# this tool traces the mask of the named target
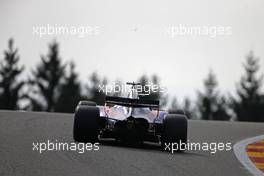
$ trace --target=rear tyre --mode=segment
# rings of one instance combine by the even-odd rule
[[[183,109],[179,109],[177,110],[169,110],[169,114],[175,114],[186,115],[185,111]]]
[[[187,143],[187,132],[188,124],[187,119],[185,115],[174,114],[170,114],[164,119],[163,124],[163,132],[161,138],[161,143],[162,147],[167,151],[166,146],[170,145],[170,151],[172,148],[172,144],[174,147],[174,151],[183,152]]]
[[[100,115],[99,110],[97,107],[93,106],[78,106],[80,107],[76,110],[74,118],[73,135],[75,141],[78,142],[89,142],[93,143],[97,141],[98,139],[98,126],[97,119],[98,119]]]

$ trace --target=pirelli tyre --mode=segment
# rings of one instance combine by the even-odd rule
[[[89,142],[93,143],[97,141],[98,139],[98,126],[97,119],[98,119],[100,115],[99,110],[96,106],[79,106],[76,111],[74,116],[73,135],[75,141],[78,142]]]
[[[185,111],[182,109],[178,109],[176,110],[169,110],[169,114],[175,114],[186,115]]]
[[[164,149],[166,149],[166,146],[170,145],[170,146],[174,145],[174,147],[175,151],[182,152],[183,152],[185,148],[182,148],[179,146],[182,145],[182,147],[184,147],[187,142],[187,134],[188,124],[187,119],[185,115],[177,114],[168,114],[164,120],[163,123],[163,130],[161,138],[161,144]]]

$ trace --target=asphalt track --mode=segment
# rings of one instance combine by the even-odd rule
[[[180,176],[243,176],[251,174],[240,164],[232,151],[225,152],[221,151],[211,155],[209,151],[189,151],[185,153],[178,153],[172,154],[167,152],[161,151],[158,145],[148,143],[141,146],[129,146],[117,143],[113,141],[105,141],[100,147],[100,151],[88,151],[81,155],[75,151],[48,151],[41,154],[32,150],[32,142],[43,142],[49,140],[64,142],[73,142],[72,135],[73,114],[41,113],[0,111],[0,175],[21,176],[23,175],[28,176],[51,176],[55,175],[62,176],[88,175],[95,176],[105,175],[114,176],[138,176],[142,175],[147,176],[163,176],[167,175]],[[250,137],[260,135],[264,133],[264,123],[260,124],[254,123],[222,122],[202,121],[189,121],[189,139],[193,142],[232,142],[232,144],[240,140]]]

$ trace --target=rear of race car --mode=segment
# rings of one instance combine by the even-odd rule
[[[136,98],[132,98],[114,97],[106,96],[105,101],[105,106],[97,106],[94,102],[86,101],[82,101],[77,105],[74,118],[73,133],[74,140],[78,142],[94,142],[104,138],[111,138],[122,141],[139,142],[147,141],[161,143],[161,146],[168,142],[185,143],[187,142],[187,118],[183,111],[177,114],[170,114],[166,111],[159,111],[159,101],[151,100],[147,100]]]

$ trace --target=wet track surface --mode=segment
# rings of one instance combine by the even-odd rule
[[[99,151],[87,151],[81,155],[75,151],[46,151],[41,154],[37,151],[33,151],[33,142],[46,142],[46,140],[73,143],[72,134],[73,114],[41,113],[0,111],[0,175],[20,176],[59,175],[92,175],[90,176],[98,175],[121,176],[126,175],[131,176],[150,175],[197,176],[199,175],[204,176],[237,175],[241,176],[250,175],[243,167],[236,158],[233,151],[219,151],[215,154],[205,151],[189,151],[185,153],[175,153],[173,154],[160,150],[159,145],[147,143],[140,146],[131,146],[118,143],[114,141],[105,141],[99,145]],[[189,121],[189,138],[191,142],[230,142],[233,144],[238,141],[246,138],[264,134],[264,124],[251,123],[198,121]]]

